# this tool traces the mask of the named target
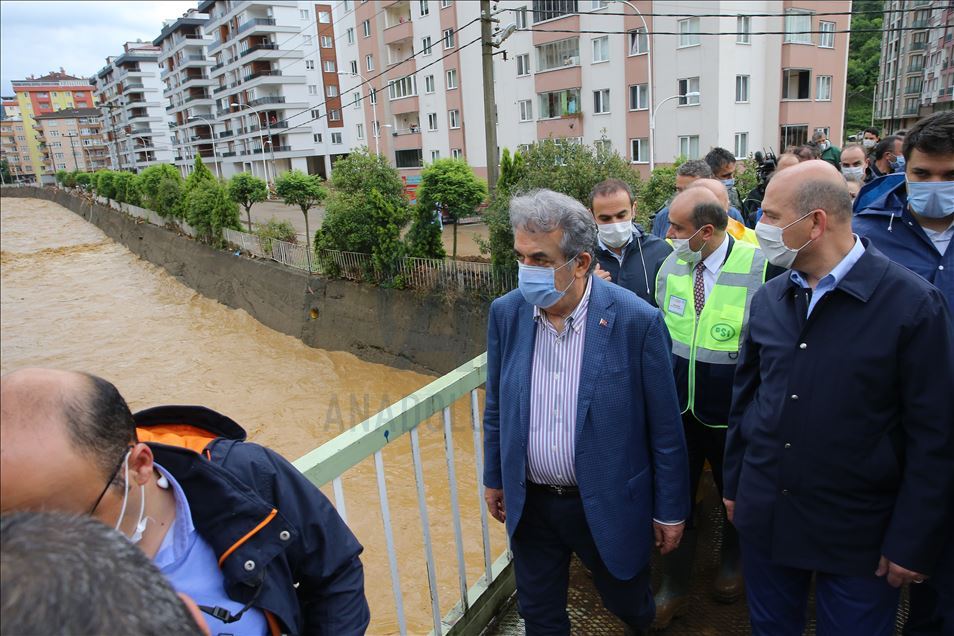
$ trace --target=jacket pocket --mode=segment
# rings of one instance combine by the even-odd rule
[[[627,490],[634,501],[646,501],[651,499],[650,480],[652,474],[648,465],[642,471],[627,481]]]

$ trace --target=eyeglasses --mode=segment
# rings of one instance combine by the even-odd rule
[[[98,507],[116,476],[119,470],[123,465],[128,453],[134,446],[129,445],[121,456],[119,461],[107,480],[106,484],[87,515],[92,516],[95,511]]]

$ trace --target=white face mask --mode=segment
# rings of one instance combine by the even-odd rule
[[[633,226],[632,222],[627,220],[622,222],[606,224],[599,224],[598,227],[599,236],[603,243],[612,248],[619,248],[628,243],[633,233]]]
[[[874,147],[877,143],[877,141],[873,139],[863,139],[862,143],[863,147],[869,149]]]
[[[681,239],[675,238],[671,239],[673,246],[673,250],[678,259],[682,260],[691,264],[697,263],[701,257],[702,246],[698,251],[692,250],[690,243],[691,239],[695,237],[703,228],[699,228],[693,235],[685,239]]]
[[[131,543],[136,544],[141,540],[148,520],[145,516],[145,485],[140,486],[141,492],[141,502],[139,514],[133,535],[127,538]],[[131,451],[128,451],[124,460],[124,495],[120,513],[114,528],[117,531],[122,532],[120,529],[125,515],[129,494],[129,471],[128,462]]]
[[[760,221],[756,224],[755,231],[759,244],[768,261],[773,265],[786,269],[790,269],[799,251],[811,243],[813,239],[811,239],[797,249],[790,248],[784,243],[783,234],[786,229],[806,218],[813,213],[809,212],[791,223],[783,227],[774,226]]]
[[[865,170],[863,166],[851,167],[847,167],[843,166],[841,170],[846,180],[861,181],[863,180]]]

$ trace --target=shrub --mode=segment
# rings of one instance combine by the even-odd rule
[[[295,228],[287,221],[272,218],[264,225],[259,225],[255,233],[259,238],[261,242],[262,248],[266,253],[270,253],[272,248],[272,240],[277,240],[290,243],[297,243],[297,234]]]
[[[222,230],[225,228],[240,229],[238,207],[231,199],[225,187],[213,179],[212,181],[200,180],[185,197],[186,218],[188,222],[197,232],[198,238],[217,245],[222,245]]]
[[[55,175],[54,175],[56,183],[61,186],[62,186],[65,180],[68,173],[64,168],[60,170],[56,171]]]
[[[180,216],[180,198],[171,196],[174,192],[181,195],[182,179],[178,171],[174,166],[166,164],[159,164],[146,168],[139,176],[139,186],[142,202],[145,207],[153,210],[164,218]],[[162,184],[163,180],[173,181],[177,185],[166,184],[163,188]]]
[[[95,188],[97,195],[110,199],[115,199],[115,187],[114,185],[115,173],[110,170],[103,169],[94,173],[95,181]]]
[[[68,188],[72,188],[76,187],[77,183],[76,178],[79,173],[78,171],[74,171],[66,174],[63,180],[63,185]]]
[[[113,186],[116,200],[122,203],[138,206],[142,204],[140,192],[140,180],[138,176],[130,172],[116,172],[113,177]]]
[[[75,178],[77,185],[88,191],[91,189],[92,179],[93,174],[78,172]]]

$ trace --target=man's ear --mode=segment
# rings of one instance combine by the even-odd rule
[[[575,271],[575,276],[581,277],[586,275],[589,270],[589,267],[592,261],[593,257],[589,252],[581,252],[577,259]]]
[[[154,457],[150,448],[147,444],[139,442],[134,445],[130,453],[129,463],[130,477],[130,481],[138,485],[144,485],[152,478],[154,467]]]

